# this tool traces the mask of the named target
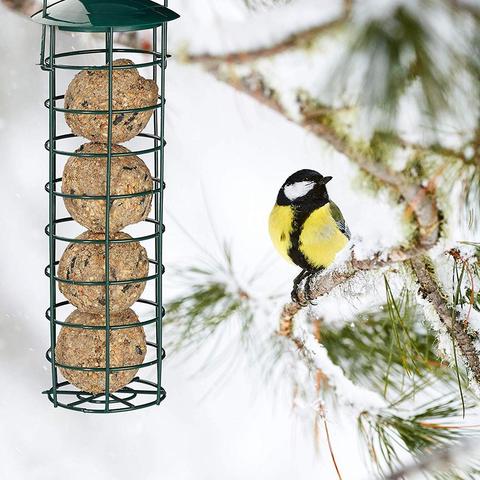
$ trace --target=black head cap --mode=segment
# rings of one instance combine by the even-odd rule
[[[332,179],[332,177],[324,177],[318,172],[314,170],[307,169],[303,169],[294,173],[288,177],[284,184],[284,185],[288,185],[293,184],[298,182],[307,181],[322,183],[326,183]]]
[[[277,202],[278,205],[288,205],[293,204],[297,205],[308,204],[325,204],[329,200],[327,191],[325,185],[333,178],[330,176],[324,176],[315,170],[304,169],[296,172],[288,177],[278,193]]]

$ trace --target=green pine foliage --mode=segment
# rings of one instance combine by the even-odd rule
[[[385,476],[400,468],[403,463],[402,452],[417,461],[438,449],[456,444],[463,438],[471,436],[472,432],[467,428],[463,428],[459,422],[462,409],[462,404],[454,392],[449,395],[441,394],[434,398],[412,408],[410,395],[403,396],[398,402],[394,403],[387,409],[375,415],[371,415],[366,412],[358,417],[359,430],[368,445],[369,454],[373,464],[380,475]],[[461,472],[456,472],[456,466],[452,463],[442,472],[432,472],[425,474],[425,478],[457,478],[465,480],[478,468],[478,463],[473,458],[471,464]],[[473,400],[467,407],[474,408]],[[453,477],[448,475],[458,475]]]
[[[420,110],[425,112],[432,122],[441,114],[455,107],[454,98],[451,94],[456,88],[462,75],[468,76],[473,89],[478,88],[477,78],[479,73],[478,48],[477,40],[480,29],[480,11],[473,6],[469,8],[463,7],[461,2],[447,2],[439,0],[424,0],[416,4],[400,3],[394,7],[388,16],[371,18],[353,25],[354,32],[352,40],[340,67],[335,74],[335,80],[345,88],[347,79],[361,72],[361,87],[358,102],[372,112],[381,113],[383,121],[397,114],[400,100],[410,86],[415,82],[420,86],[420,93],[417,97]],[[446,17],[449,22],[449,28],[454,32],[439,29],[438,26]],[[464,25],[470,22],[461,22],[470,16],[471,29]],[[475,92],[469,90],[469,95],[476,97]]]
[[[172,325],[171,346],[176,350],[183,350],[194,349],[224,328],[228,321],[236,319],[240,327],[241,338],[245,340],[254,317],[248,295],[237,283],[233,270],[231,253],[229,247],[224,244],[222,260],[218,261],[212,258],[201,267],[189,267],[176,273],[176,279],[183,285],[185,293],[172,300],[167,306],[166,327]]]
[[[415,382],[422,382],[428,379],[437,379],[448,382],[454,377],[451,369],[437,354],[435,335],[427,329],[423,322],[423,315],[411,294],[406,288],[396,299],[385,276],[387,302],[381,309],[361,314],[357,319],[338,328],[334,325],[322,325],[320,342],[326,347],[333,362],[341,367],[351,380],[362,384],[387,397],[400,393]]]

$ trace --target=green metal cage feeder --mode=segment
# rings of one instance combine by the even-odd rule
[[[164,272],[162,261],[163,212],[165,125],[165,71],[167,64],[167,24],[180,16],[168,8],[168,0],[162,6],[150,0],[60,0],[50,5],[44,0],[43,8],[31,18],[42,25],[40,67],[49,74],[49,98],[44,102],[49,112],[49,138],[44,145],[49,154],[49,180],[45,187],[49,195],[49,222],[45,230],[49,238],[49,263],[45,270],[50,282],[50,305],[45,313],[50,325],[50,346],[46,356],[51,365],[52,386],[44,392],[54,406],[89,413],[110,413],[134,410],[160,404],[167,394],[161,385],[162,363],[165,353],[162,347],[162,318],[165,312],[162,303],[162,276]],[[57,93],[57,73],[86,71],[104,71],[108,77],[108,108],[103,110],[69,109],[64,102],[65,96]],[[58,172],[57,160],[59,156],[85,158],[106,157],[106,195],[79,195],[62,192],[62,177]],[[104,366],[64,365],[56,359],[57,330],[62,327],[105,332]],[[104,245],[104,281],[75,281],[62,278],[58,272],[57,246],[90,243]],[[70,323],[63,319],[62,312],[69,308],[70,302],[57,299],[58,282],[72,283],[78,286],[99,286],[104,288],[105,300],[104,325]],[[58,217],[57,202],[63,199],[99,200],[105,202],[105,232],[101,240],[72,238],[58,231],[75,221],[72,216]],[[114,109],[113,72],[131,69],[152,69],[152,78],[159,86],[158,100],[154,105],[138,108]],[[73,133],[57,134],[57,116],[65,113],[76,115],[100,115],[108,117],[108,133],[105,145],[106,153],[87,153],[67,146],[77,135]],[[116,240],[110,233],[110,211],[114,199],[153,196],[153,215],[143,221],[152,233]],[[154,258],[149,258],[149,274],[142,278],[115,280],[110,279],[110,249],[115,243],[144,242],[154,242]],[[145,319],[133,324],[111,324],[111,298],[110,288],[116,285],[128,285],[134,282],[152,282],[154,290],[153,298],[139,298],[135,304],[153,312]],[[133,155],[152,163],[153,190],[116,195],[111,192],[112,158]],[[146,338],[147,356],[141,365],[111,366],[111,335],[116,330],[148,326],[155,338]],[[136,114],[153,110],[152,133],[142,132],[137,135],[144,144],[142,148],[125,152],[113,152],[112,131],[116,115]],[[105,48],[56,52],[56,30],[104,35]],[[59,379],[59,368],[75,371],[97,373],[105,377],[102,393],[91,393]],[[115,46],[115,33],[140,31],[151,30],[151,48],[129,48]],[[111,388],[111,375],[128,370],[139,371],[128,384],[113,392]],[[142,56],[142,62],[122,65],[114,65],[114,54]],[[85,65],[81,58],[100,58],[99,64]],[[150,379],[143,377],[150,367]]]

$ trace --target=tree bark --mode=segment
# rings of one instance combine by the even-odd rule
[[[419,294],[433,306],[440,320],[458,347],[467,366],[477,384],[480,385],[480,360],[479,353],[475,345],[478,340],[477,336],[469,332],[468,318],[461,318],[459,313],[455,309],[450,306],[445,293],[441,287],[433,266],[427,257],[418,256],[411,259],[410,262],[416,277],[419,287]]]

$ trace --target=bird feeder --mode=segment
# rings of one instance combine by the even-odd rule
[[[167,394],[161,385],[162,363],[165,353],[162,347],[162,277],[164,270],[162,259],[165,123],[165,71],[167,64],[167,24],[180,16],[171,10],[150,0],[59,0],[50,5],[44,0],[43,8],[31,18],[42,25],[40,67],[49,75],[49,95],[45,103],[49,113],[49,137],[45,144],[49,157],[49,180],[45,187],[49,196],[49,222],[45,230],[49,240],[49,263],[45,270],[50,286],[50,305],[45,314],[50,326],[50,346],[46,356],[51,365],[52,386],[44,392],[54,406],[89,413],[109,413],[133,410],[160,404]],[[93,36],[89,41],[101,47],[57,52],[57,30]],[[67,76],[70,82],[64,95],[56,91]],[[132,32],[141,31],[142,43]],[[130,227],[141,233],[126,233]]]

